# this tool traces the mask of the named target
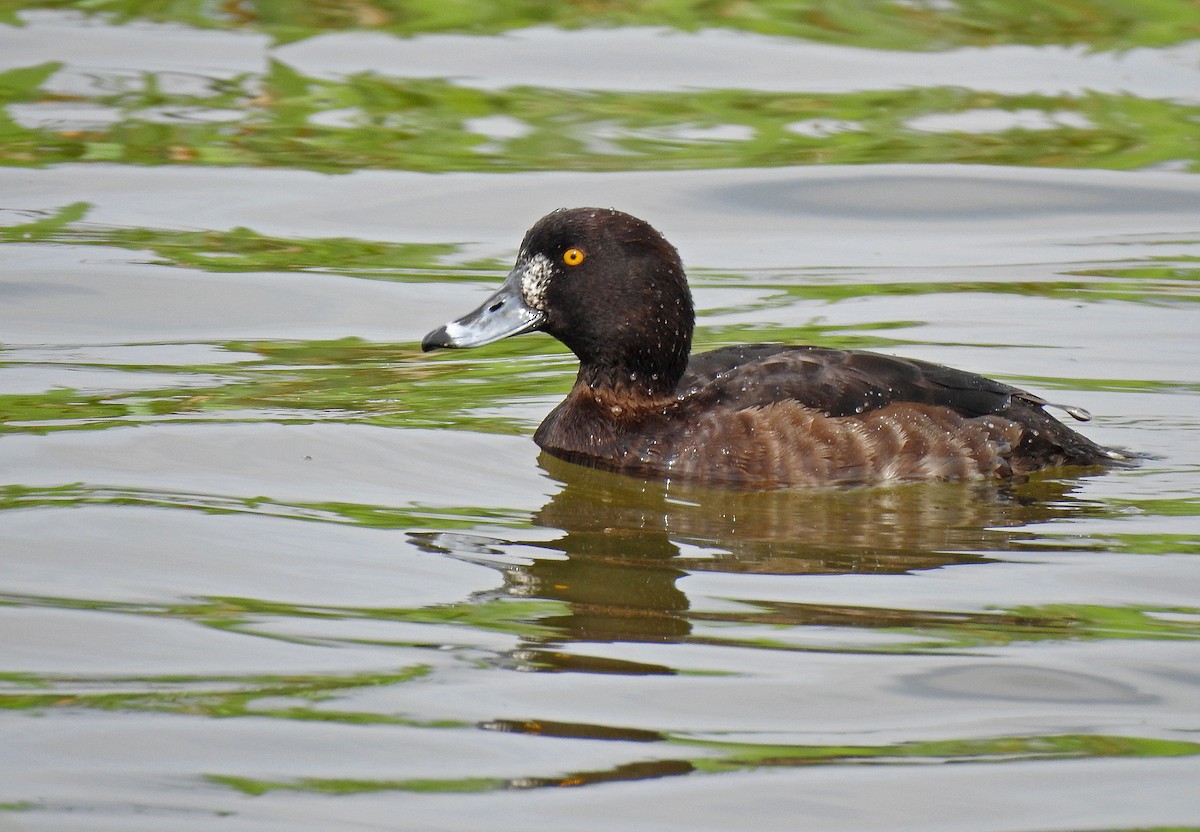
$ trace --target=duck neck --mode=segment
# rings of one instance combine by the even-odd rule
[[[576,386],[585,387],[595,396],[606,398],[619,398],[631,401],[643,401],[653,404],[672,398],[686,368],[691,339],[674,350],[667,351],[651,348],[641,348],[633,355],[622,356],[619,360],[611,354],[591,360],[581,360]]]

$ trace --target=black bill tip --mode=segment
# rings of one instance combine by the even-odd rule
[[[421,348],[423,352],[428,352],[442,348],[449,348],[453,346],[450,340],[445,325],[429,333],[422,339]]]

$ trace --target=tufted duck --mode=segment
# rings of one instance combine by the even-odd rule
[[[539,220],[524,237],[515,266],[497,292],[471,313],[425,336],[421,349],[476,347],[528,331],[545,331],[566,345],[581,362],[574,388],[537,429],[534,439],[548,453],[575,463],[648,477],[676,477],[756,488],[925,480],[1003,478],[1055,466],[1099,466],[1132,461],[1129,455],[1097,445],[1047,414],[1043,398],[985,377],[926,362],[860,351],[768,344],[734,346],[690,356],[695,310],[676,249],[646,222],[613,209],[560,209]],[[1089,418],[1081,410],[1066,409],[1079,420]]]

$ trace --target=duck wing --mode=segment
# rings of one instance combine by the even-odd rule
[[[831,417],[872,417],[875,412],[896,404],[901,411],[929,406],[964,418],[997,417],[1021,427],[1019,442],[1012,452],[1011,462],[1016,473],[1059,465],[1134,464],[1139,457],[1135,454],[1099,445],[1063,424],[1043,409],[1050,403],[1033,393],[972,373],[928,362],[861,351],[849,351],[815,347],[776,345],[747,345],[721,349],[693,357],[679,389],[683,397],[693,397],[702,408],[730,407],[747,414],[796,406]],[[1084,410],[1055,404],[1083,422],[1091,417]]]
[[[896,403],[916,403],[948,408],[966,417],[1004,413],[1017,400],[1024,404],[1039,407],[1048,403],[1036,395],[980,375],[924,361],[872,353],[805,346],[758,344],[723,348],[693,356],[679,388],[681,394],[719,400],[739,408],[762,407],[790,400],[833,417],[863,414]]]

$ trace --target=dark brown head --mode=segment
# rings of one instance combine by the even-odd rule
[[[694,324],[694,308],[677,252],[651,225],[627,214],[606,208],[559,209],[538,221],[524,237],[515,266],[497,292],[473,312],[425,336],[422,349],[474,347],[528,331],[544,331],[564,343],[581,360],[580,378],[590,385],[627,388],[658,394],[674,390],[686,367]]]

